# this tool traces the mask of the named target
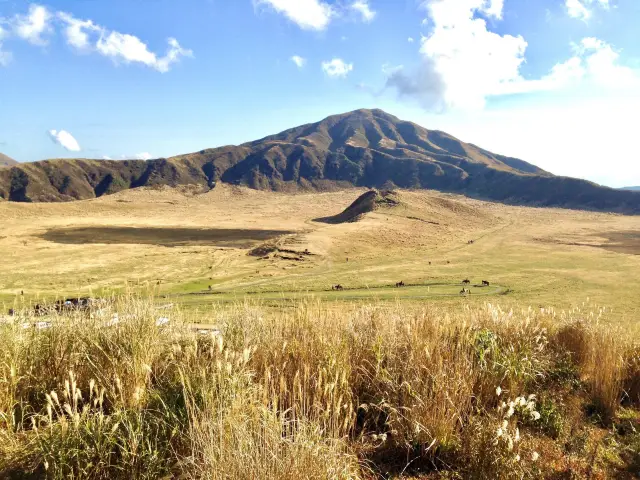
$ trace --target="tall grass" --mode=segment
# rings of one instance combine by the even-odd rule
[[[605,426],[612,423],[620,406],[637,407],[640,402],[640,349],[633,339],[603,324],[604,311],[503,310],[496,306],[447,308],[374,305],[336,309],[314,301],[300,302],[290,309],[275,311],[244,303],[210,309],[205,321],[219,325],[219,332],[199,333],[188,326],[189,318],[177,309],[170,312],[156,310],[153,299],[125,297],[87,312],[71,312],[40,317],[24,311],[0,323],[0,478],[128,478],[287,479],[369,479],[391,474],[459,475],[468,478],[526,478],[544,476],[557,466],[557,450],[548,447],[563,433],[556,402],[570,395]],[[159,325],[158,316],[170,315],[170,323]],[[553,426],[553,439],[545,435]]]

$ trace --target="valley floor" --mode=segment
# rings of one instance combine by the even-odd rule
[[[563,308],[585,302],[612,307],[614,319],[630,324],[639,317],[640,217],[554,209],[514,207],[429,191],[400,191],[401,205],[376,210],[357,222],[333,226],[316,220],[342,211],[364,191],[356,189],[327,193],[282,194],[221,185],[204,195],[187,189],[137,189],[89,201],[58,204],[32,204],[0,203],[0,253],[0,300],[6,307],[66,296],[100,296],[129,289],[149,290],[195,309],[216,302],[250,298],[275,302],[315,295],[327,300],[407,300],[457,304],[492,301],[491,297],[500,296],[500,302]],[[471,280],[470,296],[461,298],[461,280]],[[393,288],[400,280],[409,286],[404,289]],[[490,282],[491,288],[481,287],[482,280]],[[331,290],[340,283],[345,291]]]

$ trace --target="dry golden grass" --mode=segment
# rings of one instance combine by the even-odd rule
[[[282,194],[221,185],[208,193],[168,189],[137,189],[94,200],[62,204],[0,204],[0,250],[4,258],[0,265],[0,300],[7,308],[48,298],[76,295],[103,295],[105,291],[122,290],[125,284],[157,287],[160,294],[182,294],[213,291],[215,295],[181,296],[171,300],[201,307],[222,300],[235,300],[249,293],[274,292],[270,298],[310,290],[316,295],[338,283],[348,288],[359,288],[361,295],[391,300],[401,293],[392,289],[364,291],[367,287],[390,286],[401,280],[408,284],[457,284],[465,277],[477,283],[485,279],[501,288],[500,304],[551,306],[559,309],[580,305],[587,300],[614,309],[608,318],[630,325],[638,317],[640,306],[638,301],[640,256],[633,250],[640,226],[636,217],[552,209],[513,207],[428,191],[400,191],[401,207],[375,211],[359,223],[336,225],[317,223],[313,219],[340,212],[363,191],[358,189],[328,193]],[[115,244],[91,243],[80,245],[56,243],[41,238],[47,231],[81,227],[196,228],[274,229],[296,231],[278,240],[281,248],[302,251],[306,248],[314,254],[299,262],[273,254],[264,260],[247,255],[247,250],[199,242],[176,247],[149,244],[147,235],[142,243]],[[453,304],[464,302],[482,304],[487,298],[433,297],[426,288],[404,296]],[[333,298],[331,292],[321,294]]]
[[[289,309],[273,310],[246,302],[211,308],[207,316],[221,331],[200,334],[188,327],[192,319],[178,308],[159,311],[153,299],[127,296],[90,310],[37,317],[25,310],[0,325],[0,478],[85,478],[364,479],[396,477],[457,478],[542,478],[563,475],[631,476],[638,461],[639,400],[629,394],[640,381],[637,360],[640,352],[636,338],[607,326],[605,309],[576,308],[561,312],[551,309],[504,309],[492,304],[475,307],[437,307],[374,303],[359,308],[337,309],[317,301],[298,302]],[[160,315],[170,316],[170,323],[157,322]]]

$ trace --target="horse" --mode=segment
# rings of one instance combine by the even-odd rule
[[[340,291],[343,291],[344,289],[345,288],[341,285],[339,284],[334,286],[333,285],[332,290]]]
[[[483,280],[482,283],[483,286],[490,286],[490,282],[485,280]]]
[[[464,288],[460,291],[460,295],[467,295],[471,293],[469,289]]]
[[[465,285],[470,285],[471,283],[472,282],[468,279],[466,279],[462,281],[462,284]]]
[[[402,281],[399,282],[395,284],[396,288],[400,288],[405,286],[404,282]]]

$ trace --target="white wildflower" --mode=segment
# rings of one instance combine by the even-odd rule
[[[499,396],[501,395],[502,391],[501,387],[499,385],[496,389],[496,395]]]
[[[532,454],[531,458],[533,462],[537,461],[539,457],[539,453],[534,451]]]
[[[533,420],[539,420],[541,417],[540,413],[536,412],[538,411],[533,411],[531,414]]]

